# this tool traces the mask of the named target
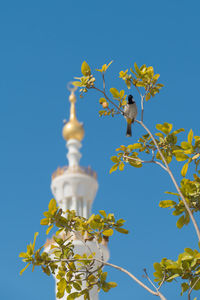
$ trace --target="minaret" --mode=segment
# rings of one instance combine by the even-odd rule
[[[76,99],[73,89],[69,98],[71,104],[70,111],[70,120],[64,125],[63,130],[63,136],[67,143],[66,144],[68,151],[67,156],[69,164],[67,167],[59,168],[53,173],[52,178],[51,189],[54,196],[57,201],[59,206],[65,211],[68,209],[76,211],[78,215],[88,218],[90,214],[91,208],[92,203],[96,195],[98,185],[96,177],[96,173],[92,171],[90,167],[86,168],[80,167],[79,163],[81,156],[79,149],[81,148],[81,141],[83,140],[84,134],[83,124],[79,123],[76,117],[75,105]]]
[[[81,141],[83,140],[84,134],[83,124],[77,120],[76,115],[75,106],[76,98],[74,93],[76,89],[70,89],[71,93],[69,97],[69,100],[71,104],[70,111],[70,118],[63,128],[63,136],[67,143],[66,144],[68,150],[67,157],[69,163],[68,166],[58,168],[52,175],[51,189],[59,207],[65,211],[68,209],[76,211],[77,215],[87,218],[90,216],[91,208],[94,199],[98,188],[98,184],[96,174],[90,167],[85,168],[80,166],[79,163],[81,156],[80,150],[81,146]],[[109,257],[109,252],[106,244],[101,244],[99,249],[94,241],[88,241],[87,244],[92,251],[96,253],[96,257],[102,260],[102,255],[105,262]],[[75,237],[73,241],[75,246],[74,251],[79,254],[88,253],[88,247],[85,246],[84,243]],[[98,295],[97,288],[93,288],[90,293],[90,300],[98,300]],[[51,240],[46,243],[46,252],[50,248]],[[83,300],[83,295],[78,299]],[[63,299],[66,299],[66,294]],[[98,267],[97,263],[96,267]]]

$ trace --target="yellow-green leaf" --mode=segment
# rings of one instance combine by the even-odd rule
[[[34,235],[33,248],[34,250],[35,246],[36,239],[39,234],[37,231]]]
[[[89,66],[85,60],[82,64],[81,69],[81,71],[84,76],[88,76],[91,75],[91,70]]]
[[[160,76],[160,74],[155,74],[153,78],[154,81],[157,81]]]
[[[31,263],[27,264],[20,272],[20,274],[21,276],[23,272],[27,269],[30,264]]]
[[[130,232],[126,229],[122,228],[115,228],[116,230],[117,231],[124,234],[128,234]]]
[[[83,86],[82,85],[82,83],[78,81],[76,81],[72,82],[73,85],[79,87]]]
[[[114,98],[120,98],[120,94],[118,90],[115,88],[110,88],[110,91]]]
[[[45,218],[41,220],[40,223],[42,225],[48,225],[49,221],[48,218]]]
[[[115,282],[108,282],[109,287],[112,288],[117,287],[117,283]]]
[[[151,98],[151,94],[149,93],[148,92],[145,98],[146,102],[147,101]]]
[[[120,92],[120,98],[123,98],[125,92],[126,91],[122,90]]]
[[[113,234],[113,229],[110,228],[110,229],[105,230],[102,232],[104,236],[112,236]]]
[[[163,208],[173,208],[174,206],[175,204],[176,206],[176,202],[171,200],[162,200],[164,201],[160,201],[159,206]]]
[[[99,212],[102,216],[106,218],[107,216],[106,212],[103,210],[99,210]]]
[[[116,164],[114,164],[111,168],[109,172],[110,174],[115,171],[116,171],[118,167],[118,163]]]
[[[136,71],[138,75],[141,75],[140,69],[138,67],[136,63],[134,63],[134,66]]]
[[[188,134],[188,143],[190,143],[191,145],[193,137],[193,133],[192,128]]]
[[[122,171],[124,170],[124,163],[122,162],[120,162],[119,166],[119,170]]]
[[[50,231],[53,227],[54,225],[52,223],[52,225],[48,227],[46,231],[46,235],[48,235]]]
[[[187,173],[188,169],[188,164],[189,166],[188,161],[187,164],[186,162],[182,168],[181,173],[181,174],[184,178],[185,177]]]
[[[157,129],[165,133],[165,134],[169,134],[171,131],[173,127],[173,125],[169,123],[166,122],[162,124],[157,124],[156,127]]]
[[[177,161],[184,161],[188,159],[189,157],[182,152],[176,152],[174,153]]]
[[[185,217],[184,216],[185,215],[181,216],[178,220],[176,224],[179,229],[181,229],[185,223]]]
[[[53,214],[53,212],[56,208],[56,200],[53,198],[52,198],[49,203],[48,207],[50,212],[52,212]]]

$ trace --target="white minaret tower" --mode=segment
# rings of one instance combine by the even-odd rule
[[[98,184],[96,174],[90,167],[84,168],[79,165],[81,154],[79,150],[81,147],[81,141],[83,140],[84,134],[83,124],[79,123],[76,117],[75,106],[76,98],[74,93],[76,89],[71,89],[69,100],[71,104],[70,111],[70,120],[63,126],[63,136],[66,141],[66,145],[68,149],[67,157],[69,165],[58,169],[52,175],[51,189],[59,207],[65,211],[68,209],[75,210],[77,214],[86,218],[90,217],[91,207],[93,202],[98,188]],[[96,257],[107,261],[109,257],[109,252],[105,242],[98,247],[94,241],[87,242],[88,247],[76,237],[72,240],[75,246],[75,252],[81,254],[85,253],[89,254],[89,248],[96,253]],[[93,288],[90,293],[91,300],[98,300],[98,295],[97,288]],[[50,247],[52,240],[46,242],[46,252]],[[83,300],[83,295],[78,299]],[[67,294],[62,298],[66,299]],[[97,263],[96,267],[98,267]]]

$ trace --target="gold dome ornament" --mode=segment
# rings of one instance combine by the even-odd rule
[[[65,140],[67,141],[71,139],[76,139],[74,140],[82,141],[84,136],[84,133],[83,124],[78,121],[76,117],[76,113],[75,108],[76,97],[74,93],[76,91],[77,87],[70,88],[68,85],[68,89],[72,92],[71,93],[69,97],[69,100],[71,104],[70,111],[70,118],[68,122],[64,125],[62,133]]]

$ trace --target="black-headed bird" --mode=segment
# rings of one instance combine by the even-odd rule
[[[132,95],[128,95],[128,103],[125,105],[124,110],[124,116],[126,119],[127,123],[127,127],[126,136],[130,137],[131,135],[132,137],[132,131],[131,126],[134,122],[137,115],[137,108],[136,104]]]

